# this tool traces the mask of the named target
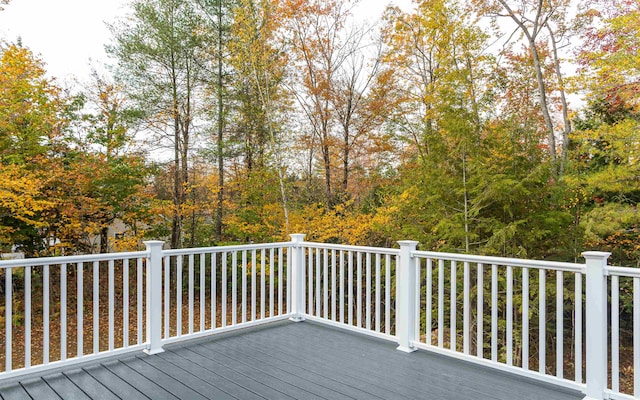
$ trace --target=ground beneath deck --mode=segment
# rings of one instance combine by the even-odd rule
[[[300,323],[282,322],[260,328],[166,346],[164,353],[152,356],[141,353],[94,363],[38,377],[31,377],[0,386],[2,399],[190,399],[427,399],[449,400],[460,399],[504,399],[577,400],[583,398],[580,394],[457,360],[421,351],[408,354],[396,350],[392,343],[309,322]]]

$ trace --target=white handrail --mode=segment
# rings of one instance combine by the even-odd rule
[[[133,259],[148,256],[148,251],[139,251],[137,252],[107,253],[84,255],[63,256],[35,258],[4,260],[0,260],[0,269],[9,268],[17,268],[50,265],[72,264],[97,261],[106,261],[126,259]]]
[[[208,253],[215,253],[241,251],[259,249],[272,249],[285,248],[291,246],[292,242],[276,242],[272,243],[239,245],[219,246],[197,248],[177,249],[173,249],[163,250],[163,255],[167,256],[199,254]]]
[[[585,264],[535,260],[489,256],[437,252],[425,251],[413,251],[412,257],[440,259],[455,261],[480,263],[486,265],[493,265],[543,269],[552,270],[557,270],[567,272],[584,273],[585,269]]]
[[[364,246],[348,245],[332,244],[313,242],[309,242],[305,241],[299,245],[310,248],[315,248],[331,250],[355,251],[365,253],[374,253],[396,255],[400,255],[400,249]]]

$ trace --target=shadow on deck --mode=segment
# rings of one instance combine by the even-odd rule
[[[393,343],[309,322],[302,323],[280,322],[257,328],[165,346],[166,352],[152,356],[136,353],[46,373],[42,376],[31,376],[1,384],[0,395],[5,399],[217,399],[424,399],[452,400],[457,399],[501,399],[580,400],[582,394],[462,361],[423,351],[408,354],[396,350]]]

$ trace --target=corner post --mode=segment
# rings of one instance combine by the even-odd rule
[[[582,254],[586,261],[586,383],[586,395],[583,400],[601,400],[606,398],[607,378],[606,370],[608,349],[607,344],[607,283],[606,272],[607,260],[611,253],[605,252],[584,252]]]
[[[418,305],[415,303],[416,293],[415,270],[415,260],[412,254],[417,248],[418,241],[399,241],[400,249],[400,255],[396,275],[396,299],[397,303],[396,320],[396,334],[398,341],[398,345],[397,350],[409,353],[416,350],[413,346],[412,342],[416,339],[414,336],[416,331],[415,326],[417,322],[415,316]]]
[[[163,352],[162,343],[162,253],[164,241],[144,241],[148,255],[147,259],[146,282],[146,322],[147,347],[144,352],[151,355]]]
[[[305,292],[304,269],[304,251],[302,244],[304,241],[305,234],[291,234],[291,255],[292,259],[291,264],[291,309],[291,316],[290,320],[296,322],[300,322],[304,321],[304,302]]]

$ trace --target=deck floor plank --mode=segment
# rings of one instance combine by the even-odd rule
[[[3,400],[10,400],[8,399],[17,400],[32,400],[32,399],[25,390],[18,382],[9,386],[4,387],[0,388],[0,395]]]
[[[123,363],[133,370],[144,376],[173,395],[177,398],[182,399],[186,398],[194,400],[206,400],[210,398],[203,395],[204,394],[199,393],[180,380],[175,378],[170,374],[168,374],[156,368],[136,357],[131,359],[123,360]]]
[[[238,373],[251,378],[265,385],[294,398],[302,398],[312,400],[330,399],[330,397],[322,397],[315,393],[303,389],[296,385],[295,377],[289,374],[288,378],[282,377],[278,377],[273,372],[267,373],[253,365],[243,363],[236,359],[237,355],[227,354],[214,350],[222,346],[214,346],[211,348],[205,345],[193,346],[192,350],[210,359],[221,363],[230,369]]]
[[[345,400],[407,400],[581,400],[582,394],[486,367],[423,351],[406,354],[395,349],[395,343],[311,322],[295,323],[285,321],[260,327],[165,345],[165,352],[151,356],[137,353],[108,358],[39,375],[32,375],[0,382],[0,394],[3,400],[49,399],[82,400],[150,399],[167,400],[183,399],[250,400],[280,399]]]
[[[363,381],[346,370],[342,362],[334,365],[323,364],[320,359],[315,359],[301,352],[295,353],[280,352],[273,349],[273,342],[268,346],[260,346],[261,341],[247,338],[238,341],[223,343],[233,351],[252,353],[257,358],[270,359],[280,363],[293,374],[299,374],[308,379],[316,379],[346,395],[360,400],[375,399],[385,399],[391,396],[398,396],[397,392],[392,392],[377,382]]]
[[[142,374],[131,368],[121,361],[117,361],[112,363],[104,364],[107,369],[140,391],[149,398],[155,400],[174,400],[179,398],[165,389],[156,382],[152,381]]]
[[[61,397],[41,378],[36,378],[21,382],[22,385],[31,398],[36,399],[60,399]]]
[[[315,360],[314,364],[308,367],[327,375],[332,378],[349,384],[362,391],[366,391],[371,396],[382,396],[382,398],[400,398],[419,399],[424,398],[426,387],[421,379],[411,380],[406,378],[410,372],[406,364],[400,363],[396,364],[390,363],[385,359],[375,360],[362,356],[360,352],[354,353],[353,349],[348,348],[340,350],[335,349],[338,341],[348,339],[348,337],[335,337],[327,330],[327,341],[329,345],[319,351],[306,344],[294,347],[291,343],[299,343],[299,341],[293,340],[282,332],[277,338],[270,342],[271,346],[263,350],[271,357],[285,357],[285,359],[296,359],[296,354],[305,354],[298,360]],[[432,385],[428,387],[429,396],[438,399],[450,396],[451,387],[440,387]],[[251,342],[241,344],[249,348],[254,345],[254,351],[260,347],[256,337],[249,337],[245,339]],[[474,391],[467,393],[462,391],[461,395],[466,395],[470,398],[475,398],[479,394]],[[395,346],[390,346],[388,350],[389,354],[396,354]],[[389,380],[403,383],[398,385],[388,385]],[[388,343],[376,341],[376,345],[388,346]],[[497,399],[497,397],[484,395],[486,399]],[[330,370],[325,368],[331,366]]]
[[[296,367],[289,362],[284,362],[273,357],[269,357],[255,351],[248,351],[240,347],[227,347],[226,342],[220,341],[220,346],[210,346],[210,350],[222,355],[233,357],[237,357],[238,361],[255,367],[281,380],[301,388],[322,398],[334,400],[346,400],[356,398],[363,393],[354,391],[352,396],[342,393],[339,388],[325,383],[321,376]]]
[[[406,380],[408,385],[417,390],[426,386],[431,390],[438,387],[448,392],[451,387],[456,387],[456,392],[468,398],[475,398],[475,396],[495,396],[495,398],[508,400],[518,398],[544,399],[559,395],[559,398],[574,399],[575,395],[569,394],[563,398],[556,389],[525,378],[517,380],[515,386],[507,373],[494,370],[489,370],[485,367],[453,359],[443,355],[421,352],[406,354],[395,350],[395,344],[387,343],[373,344],[381,341],[374,338],[363,338],[352,335],[343,335],[331,327],[318,336],[319,331],[314,329],[312,324],[303,324],[298,330],[285,332],[277,338],[286,342],[296,342],[295,338],[288,335],[294,334],[299,339],[304,338],[307,348],[314,356],[339,356],[344,363],[352,362],[356,365],[360,365],[362,360],[367,360],[367,374],[378,375],[384,371],[384,375]],[[326,352],[326,341],[332,342],[333,352]],[[336,358],[324,360],[328,363],[337,362]],[[434,370],[438,371],[437,375],[429,372]]]
[[[64,399],[75,400],[91,400],[89,396],[83,391],[79,388],[71,381],[67,377],[61,373],[56,374],[47,376],[43,378],[47,383],[60,397]]]
[[[321,344],[312,332],[305,327],[301,327],[301,332],[296,332],[295,336],[289,336],[292,332],[285,332],[278,338],[280,346],[304,337],[307,351],[311,357],[319,357],[324,362],[330,364],[340,362],[353,373],[375,382],[379,382],[390,378],[404,381],[403,389],[418,396],[424,395],[426,387],[432,397],[447,396],[452,387],[456,387],[456,393],[463,398],[475,398],[480,397],[490,399],[514,399],[513,393],[496,384],[483,375],[479,381],[460,380],[460,376],[464,375],[461,370],[472,375],[477,371],[487,372],[484,368],[480,368],[455,362],[455,368],[449,368],[449,360],[437,356],[423,357],[424,353],[418,358],[413,354],[408,354],[397,351],[394,344],[372,338],[363,338],[351,336],[343,336],[331,331],[324,332],[323,339],[332,343],[333,351],[328,352],[325,345]],[[285,351],[284,347],[277,347],[277,351]],[[429,373],[437,369],[437,374]]]
[[[127,382],[101,364],[97,365],[91,366],[82,369],[85,372],[93,378],[99,381],[100,383],[106,390],[101,390],[111,392],[123,400],[145,400],[150,398],[141,392],[135,387],[131,385]],[[96,387],[96,391],[101,388]]]
[[[184,349],[189,353],[189,357],[202,367],[217,374],[235,382],[240,385],[254,392],[267,399],[282,400],[289,400],[294,398],[274,389],[273,388],[258,381],[253,378],[236,372],[226,367],[227,366],[220,362],[212,360],[193,350],[189,347]]]
[[[84,370],[80,369],[66,371],[64,375],[72,382],[84,392],[93,400],[117,400],[121,398],[117,396],[99,381]]]
[[[177,368],[187,372],[199,378],[208,382],[212,385],[237,399],[258,400],[265,398],[253,392],[231,380],[227,379],[204,368],[189,358],[181,356],[187,351],[177,352],[169,350],[156,356],[163,361],[172,364]]]
[[[225,392],[203,379],[202,379],[191,373],[175,366],[158,357],[140,356],[140,360],[169,375],[186,385],[207,398],[219,400],[232,400],[237,398]]]

